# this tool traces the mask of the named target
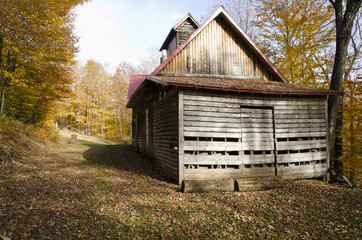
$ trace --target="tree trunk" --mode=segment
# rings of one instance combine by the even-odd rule
[[[329,0],[335,10],[336,24],[336,50],[334,63],[331,81],[330,89],[335,90],[342,91],[343,89],[344,69],[345,71],[346,60],[348,51],[348,47],[350,42],[352,29],[355,17],[359,8],[361,4],[361,0],[348,0],[343,14],[343,0]],[[331,154],[333,154],[330,159],[334,159],[331,165],[333,167],[342,163],[333,162],[338,160],[333,156],[336,151],[333,149],[335,137],[334,135],[336,127],[338,111],[338,106],[342,104],[342,96],[335,95],[331,95],[328,100],[329,140],[331,148]],[[342,174],[344,172],[338,172],[338,174]]]
[[[0,112],[0,116],[3,116],[5,113],[5,97],[7,89],[7,80],[8,79],[4,78],[4,81],[2,89],[1,100]]]
[[[341,104],[338,109],[338,114],[336,122],[335,136],[334,149],[334,160],[334,167],[336,170],[337,174],[339,174],[343,173],[343,165],[342,161],[343,155],[343,139],[342,135],[343,121],[343,104]]]
[[[1,100],[0,113],[0,115],[4,115],[5,113],[5,98],[6,94],[10,79],[8,77],[4,77],[3,82],[2,93],[1,98],[2,102]],[[6,65],[6,71],[9,72],[11,71],[11,57],[12,53],[10,49],[9,49],[7,54]]]

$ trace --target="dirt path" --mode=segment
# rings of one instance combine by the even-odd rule
[[[77,139],[80,140],[88,141],[97,143],[101,144],[105,144],[106,145],[111,143],[99,138],[94,136],[90,136],[83,134],[78,133],[66,130],[59,129],[59,134],[63,137],[71,139],[71,135],[75,134],[77,135]]]
[[[259,192],[237,193],[224,193],[183,194],[178,191],[178,186],[173,183],[158,169],[147,164],[142,156],[133,151],[130,146],[116,145],[69,144],[67,140],[59,144],[50,144],[26,157],[20,157],[11,163],[7,162],[0,163],[0,239],[98,239],[221,239],[357,239],[361,234],[361,190],[334,185],[323,185],[317,181],[286,182],[282,189]]]

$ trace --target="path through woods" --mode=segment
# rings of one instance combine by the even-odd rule
[[[361,190],[335,185],[324,185],[316,180],[286,182],[282,189],[254,192],[240,193],[236,192],[220,193],[185,194],[178,191],[179,187],[157,169],[145,163],[144,158],[126,145],[107,145],[81,140],[75,145],[70,144],[70,139],[64,138],[60,144],[50,144],[31,151],[31,155],[15,157],[11,163],[7,161],[0,163],[0,239],[152,239],[156,238],[177,239],[208,239],[212,238],[239,239],[274,239],[355,239],[361,236]]]

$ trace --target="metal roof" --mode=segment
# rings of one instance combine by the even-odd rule
[[[131,75],[130,78],[128,91],[127,98],[127,103],[128,103],[130,99],[133,94],[141,84],[146,78],[146,75]]]

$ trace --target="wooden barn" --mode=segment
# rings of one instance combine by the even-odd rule
[[[234,186],[246,189],[258,179],[264,179],[265,185],[273,181],[279,183],[279,179],[300,179],[326,176],[329,166],[329,147],[327,141],[327,95],[342,93],[329,90],[306,87],[290,84],[225,10],[221,7],[200,26],[189,14],[172,29],[161,48],[167,55],[151,75],[147,76],[141,75],[131,76],[127,107],[132,108],[132,143],[134,148],[145,155],[180,184],[195,183],[199,186],[208,185],[225,190],[234,190]]]

